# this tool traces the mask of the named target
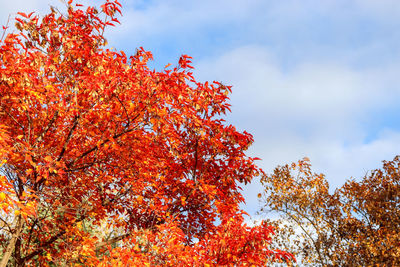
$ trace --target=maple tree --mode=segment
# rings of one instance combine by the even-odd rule
[[[277,167],[271,175],[266,175],[261,179],[266,191],[260,196],[263,204],[261,214],[267,214],[272,211],[281,215],[280,219],[271,220],[270,224],[278,226],[278,234],[273,245],[284,249],[293,253],[299,261],[305,265],[320,266],[396,266],[400,265],[400,235],[398,231],[400,227],[400,156],[396,156],[392,161],[384,161],[382,169],[373,170],[358,181],[351,179],[332,193],[329,192],[329,185],[323,174],[313,173],[308,159],[301,160],[297,163],[288,164]]]
[[[40,18],[34,14],[19,13],[15,20],[16,31],[3,36],[0,45],[0,220],[1,266],[53,266],[68,265],[101,266],[163,265],[175,266],[240,265],[263,265],[272,261],[293,261],[293,255],[282,251],[269,249],[274,229],[264,223],[250,228],[244,222],[244,214],[237,206],[244,200],[238,183],[248,183],[263,171],[255,165],[255,158],[248,157],[245,152],[253,140],[249,133],[238,131],[220,117],[229,111],[228,96],[231,88],[220,83],[197,82],[193,77],[190,57],[182,55],[176,68],[167,67],[162,71],[149,70],[147,63],[153,55],[140,47],[136,54],[128,57],[124,52],[109,49],[104,35],[105,28],[118,23],[117,15],[121,13],[121,4],[117,1],[107,0],[101,8],[87,7],[68,1],[65,14],[53,8],[50,13]]]

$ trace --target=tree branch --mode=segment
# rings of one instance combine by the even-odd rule
[[[59,111],[57,110],[50,121],[47,125],[43,132],[39,135],[35,141],[35,143],[40,142],[47,133],[48,131],[51,127],[57,118],[59,113]]]
[[[122,240],[127,237],[130,236],[130,233],[126,233],[126,234],[121,235],[107,240],[105,241],[100,242],[95,245],[96,246],[96,250],[99,250],[105,246],[110,245]]]
[[[15,232],[14,232],[10,241],[7,247],[2,259],[0,263],[0,267],[6,267],[10,257],[15,248],[16,243],[20,235],[22,228],[23,224],[23,220],[21,216],[21,215],[15,217],[16,221],[17,219],[16,225]]]
[[[78,124],[80,116],[80,114],[74,117],[74,121],[72,126],[67,136],[67,139],[65,141],[62,149],[57,160],[58,161],[60,161],[62,158],[66,150],[66,148],[71,138],[74,131]]]

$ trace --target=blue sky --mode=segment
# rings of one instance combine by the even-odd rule
[[[255,142],[249,153],[262,159],[259,164],[268,173],[277,165],[295,161],[306,156],[310,158],[315,171],[325,173],[333,189],[342,184],[350,177],[360,178],[369,170],[380,167],[382,160],[390,160],[400,152],[400,74],[400,1],[394,0],[213,0],[193,1],[173,0],[153,1],[121,1],[124,7],[120,25],[106,33],[110,45],[129,54],[133,54],[139,45],[152,52],[155,59],[151,66],[158,69],[169,63],[176,64],[181,53],[194,57],[195,75],[199,80],[217,80],[233,86],[233,93],[231,97],[232,111],[226,120],[241,129],[254,134]],[[0,23],[5,24],[9,13],[37,10],[42,13],[51,5],[60,6],[60,0],[0,0]],[[245,188],[244,193],[247,203],[244,208],[253,215],[259,206],[256,195],[262,188],[256,181]],[[101,1],[82,1],[100,4]]]

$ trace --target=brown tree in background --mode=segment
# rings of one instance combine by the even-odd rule
[[[323,174],[313,173],[308,159],[306,158],[290,165],[278,166],[271,175],[267,175],[262,178],[264,193],[259,195],[263,204],[260,214],[268,214],[275,218],[279,214],[279,219],[270,220],[278,227],[278,234],[279,240],[275,240],[275,245],[293,253],[296,257],[299,263],[315,266],[400,266],[400,236],[398,232],[400,228],[400,156],[396,156],[393,161],[383,161],[383,168],[372,171],[358,181],[351,179],[331,194],[328,183]]]

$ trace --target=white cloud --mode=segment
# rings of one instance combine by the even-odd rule
[[[239,0],[229,1],[225,0],[187,1],[170,0],[172,1],[156,1],[149,5],[144,4],[137,1],[132,3],[121,1],[124,7],[121,22],[122,25],[112,31],[112,38],[119,40],[127,38],[126,34],[129,33],[129,36],[140,39],[155,36],[175,34],[180,34],[185,35],[190,32],[194,33],[200,28],[215,28],[235,21],[247,19],[252,12],[256,10],[259,0],[251,0],[243,1]],[[145,7],[139,8],[141,5]]]
[[[335,135],[339,134],[343,127],[331,127],[339,125],[348,127],[369,112],[379,107],[384,103],[399,97],[399,91],[385,88],[386,80],[382,80],[381,71],[374,72],[373,70],[359,71],[352,69],[348,66],[327,62],[310,62],[299,65],[290,71],[284,71],[265,48],[260,46],[246,46],[229,51],[215,59],[204,60],[197,64],[196,73],[204,80],[216,79],[234,85],[234,91],[232,97],[233,109],[254,116],[262,116],[264,122],[271,122],[279,124],[285,124],[287,129],[300,126],[295,123],[301,123],[305,126],[318,123],[320,130],[326,129],[331,133]]]
[[[368,127],[361,122],[368,122],[370,114],[397,104],[400,98],[399,89],[388,86],[389,82],[400,82],[396,75],[398,67],[392,66],[385,70],[379,69],[357,70],[345,65],[329,62],[306,62],[295,67],[290,71],[284,71],[265,47],[257,46],[246,46],[229,51],[215,59],[204,60],[197,65],[197,74],[205,80],[215,79],[234,85],[232,98],[233,112],[227,119],[240,127],[239,128],[254,134],[255,142],[250,153],[263,159],[260,165],[269,173],[276,165],[292,162],[307,156],[311,159],[315,171],[325,173],[332,187],[340,186],[349,177],[361,178],[369,170],[380,167],[382,160],[391,160],[400,150],[400,133],[392,129],[381,129],[372,140],[365,141],[369,133]],[[245,193],[248,211],[253,212],[258,208],[256,194],[263,190],[257,182],[246,187]]]

